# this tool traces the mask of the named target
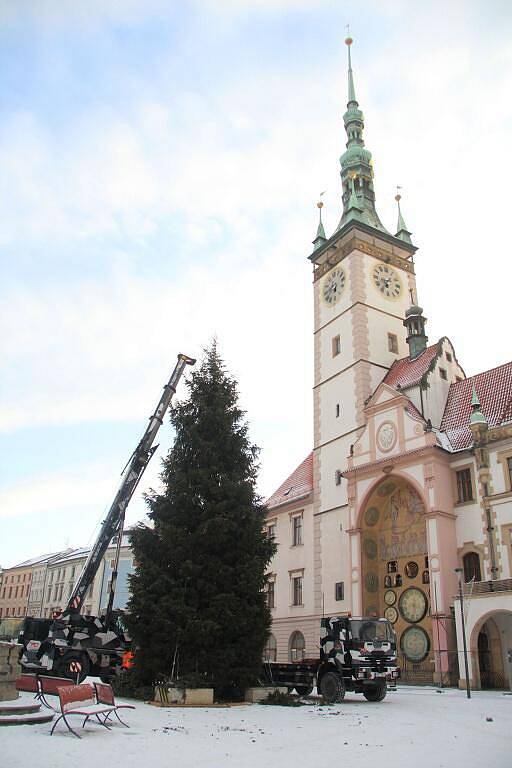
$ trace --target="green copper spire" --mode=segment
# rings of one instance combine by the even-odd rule
[[[322,214],[323,202],[321,201],[317,202],[317,207],[319,210],[319,221],[317,229],[316,237],[313,241],[314,247],[314,251],[321,247],[327,240],[322,220]]]
[[[343,213],[336,231],[340,231],[349,221],[358,220],[383,232],[388,232],[381,223],[375,208],[375,195],[373,185],[373,172],[371,152],[365,148],[363,139],[364,117],[356,99],[350,49],[353,41],[349,35],[345,41],[348,48],[348,95],[347,110],[344,115],[344,124],[347,137],[346,150],[340,159],[342,187]],[[357,200],[357,206],[353,204],[355,196]]]
[[[472,385],[472,398],[471,402],[472,412],[470,418],[470,425],[482,424],[487,425],[487,421],[481,409],[481,405],[477,394],[474,379]]]
[[[357,106],[357,100],[356,100],[351,59],[350,45],[352,44],[352,39],[348,37],[345,41],[348,47],[348,103],[355,103]],[[350,43],[346,42],[350,39]]]
[[[407,228],[401,212],[400,201],[402,196],[397,192],[395,198],[398,208],[398,216],[397,231],[395,236],[399,239],[412,244],[410,233]],[[398,186],[397,190],[401,188]]]

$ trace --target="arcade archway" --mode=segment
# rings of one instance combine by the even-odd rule
[[[390,476],[377,485],[371,494],[362,513],[361,522],[362,604],[364,615],[386,617],[392,624],[397,634],[399,659],[403,678],[416,682],[432,682],[434,672],[434,662],[432,630],[430,615],[430,581],[424,504],[420,496],[413,486],[401,478]]]
[[[496,611],[485,616],[475,627],[472,633],[471,644],[471,653],[474,672],[474,683],[477,688],[488,689],[508,689],[511,685],[511,679],[512,665],[509,661],[508,653],[512,646],[512,611]]]

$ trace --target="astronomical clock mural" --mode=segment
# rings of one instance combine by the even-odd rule
[[[414,489],[403,481],[391,478],[383,481],[375,490],[369,500],[363,514],[362,535],[363,615],[383,616],[391,622],[397,634],[399,651],[402,657],[410,663],[416,664],[426,660],[431,655],[432,637],[430,614],[430,595],[426,529],[423,503]]]

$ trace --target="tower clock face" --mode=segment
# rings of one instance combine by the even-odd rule
[[[399,601],[399,610],[403,618],[410,623],[416,623],[421,621],[427,613],[428,607],[428,602],[424,592],[414,587],[412,587],[405,590],[401,595]]]
[[[406,629],[402,634],[400,643],[402,651],[408,660],[414,663],[418,663],[427,657],[430,649],[430,641],[427,633],[421,627],[411,626]]]
[[[377,290],[387,299],[397,299],[401,296],[402,290],[402,286],[400,278],[398,274],[393,268],[388,265],[383,263],[378,263],[372,270],[372,277],[373,283]]]
[[[337,267],[330,272],[325,278],[321,287],[322,297],[325,303],[329,306],[334,306],[340,298],[345,285],[345,272],[341,267]]]

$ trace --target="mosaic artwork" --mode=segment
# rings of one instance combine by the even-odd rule
[[[427,537],[423,503],[419,495],[413,487],[400,480],[385,479],[374,491],[364,512],[361,541],[363,573],[363,611],[365,615],[385,616],[393,625],[399,639],[403,663],[416,663],[427,658],[431,647],[431,622],[428,610],[430,598],[428,583]]]

